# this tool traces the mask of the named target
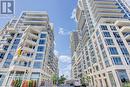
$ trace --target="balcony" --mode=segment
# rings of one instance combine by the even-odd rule
[[[99,12],[110,13],[121,13],[121,9],[114,8],[116,9],[110,8],[97,8],[91,12],[94,14],[95,14]]]
[[[128,32],[130,32],[130,26],[123,26],[121,29],[122,34],[123,33]]]
[[[123,18],[124,14],[122,13],[117,14],[113,13],[98,13],[96,16],[95,14],[96,18],[95,17],[96,24],[98,22],[102,23],[106,22],[105,23],[109,22],[116,23],[114,22],[120,19],[118,18]]]
[[[114,9],[119,7],[113,3],[109,4],[103,4],[99,3],[101,4],[97,3],[94,3],[89,6],[91,6],[91,10],[94,10],[98,8],[102,9],[103,8],[109,8]]]
[[[102,1],[104,0],[100,1],[89,0],[88,3],[89,1],[91,6],[94,4],[104,4],[102,5],[107,4],[107,5],[111,4],[115,5],[116,3],[116,1],[112,0],[114,1],[110,1],[106,0],[108,1]]]
[[[19,56],[16,56],[12,59],[15,61],[24,61],[28,62],[32,61],[32,57],[21,55],[22,56],[17,57]]]
[[[126,40],[130,40],[130,34],[128,34],[125,38]]]
[[[36,46],[37,45],[36,41],[30,40],[31,39],[26,39],[25,42],[31,45]]]
[[[40,20],[48,20],[48,17],[46,16],[24,16],[25,19],[28,19],[37,20],[35,19]]]
[[[124,20],[119,20],[115,22],[115,25],[120,26],[130,26],[130,21],[129,20],[125,20],[123,19]]]
[[[31,31],[35,33],[40,33],[41,32],[41,28],[35,27],[31,27]]]
[[[0,52],[4,53],[8,50],[7,49],[1,46],[0,47]]]
[[[33,20],[23,20],[23,23],[29,25],[33,25],[34,23],[34,25],[38,24],[45,25],[47,24],[47,21],[42,21],[38,20],[40,21],[35,20],[37,21]]]
[[[8,41],[3,39],[4,40],[0,40],[0,44],[9,45],[9,42]]]
[[[78,27],[78,29],[82,29],[82,28],[84,25],[86,21],[85,17],[86,16],[82,14],[80,17]]]
[[[29,32],[29,36],[35,39],[38,39],[39,38],[38,35],[37,35],[30,33]]]
[[[7,30],[8,31],[11,33],[15,33],[16,32],[15,28],[11,27],[8,27]]]
[[[9,34],[8,34],[3,35],[7,38],[12,39],[12,36]]]
[[[122,18],[124,15],[124,13],[118,13],[116,14],[112,12],[108,13],[110,12],[99,12],[93,16],[97,18],[99,17],[103,17],[112,18]]]
[[[23,72],[27,70],[30,71],[31,71],[31,68],[29,67],[22,66],[14,65],[10,67],[9,70],[10,71],[23,71]]]
[[[40,12],[40,11],[36,13],[35,11],[33,12],[34,11],[30,12],[25,12],[24,11],[25,15],[30,16],[41,16],[39,17],[43,16],[47,16],[48,15],[46,11],[42,12]]]
[[[22,50],[24,50],[28,52],[32,52],[31,53],[35,52],[34,48],[27,47],[23,47]]]

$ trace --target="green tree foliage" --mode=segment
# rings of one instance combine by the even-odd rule
[[[64,84],[64,83],[66,79],[64,75],[60,76],[58,83],[59,81],[59,84]]]
[[[54,74],[51,79],[52,79],[54,85],[55,84],[56,84],[59,78],[56,74]]]

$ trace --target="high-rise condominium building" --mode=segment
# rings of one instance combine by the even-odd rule
[[[91,87],[123,87],[126,83],[130,81],[130,30],[130,11],[127,5],[124,0],[78,0],[78,4],[76,10],[76,17],[78,24],[77,30],[79,34],[80,40],[78,41],[80,41],[76,49],[77,50],[73,52],[72,60],[75,60],[72,66],[72,77],[75,79],[80,78],[78,79],[86,78],[85,83],[89,85]]]
[[[0,33],[1,37],[0,35],[0,87],[14,87],[12,86],[19,87],[28,87],[27,85],[31,85],[30,87],[39,87],[43,86],[50,87],[52,86],[51,76],[55,74],[58,75],[58,59],[54,54],[54,37],[53,30],[54,32],[53,25],[53,24],[49,22],[49,18],[47,12],[41,11],[24,11],[26,12],[22,12],[21,16],[18,19],[14,18],[9,22],[7,24],[4,28]]]

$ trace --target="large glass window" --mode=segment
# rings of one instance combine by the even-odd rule
[[[37,53],[35,59],[38,60],[42,60],[43,58],[43,53]]]
[[[13,45],[11,48],[12,50],[16,50],[17,49],[17,45]]]
[[[116,27],[114,26],[110,26],[110,27],[112,31],[116,31]]]
[[[36,72],[33,72],[31,76],[31,80],[36,80],[38,82],[40,77],[40,73]]]
[[[118,53],[116,47],[109,47],[109,53],[112,55],[117,55]]]
[[[122,40],[123,39],[118,39],[116,40],[119,45],[120,46],[124,46],[124,44]]]
[[[120,57],[114,57],[112,58],[113,64],[118,65],[122,65],[122,62]]]
[[[121,48],[122,54],[129,55],[129,53],[127,49],[128,48],[123,47]]]
[[[21,39],[15,39],[14,43],[12,44],[19,44],[20,40]]]
[[[0,86],[2,86],[2,84],[6,75],[6,73],[0,73]]]
[[[130,66],[130,58],[128,57],[126,57],[125,60],[128,66],[129,64]]]
[[[112,39],[105,39],[106,44],[109,45],[114,45],[114,43]]]
[[[108,32],[103,32],[103,36],[106,37],[111,37],[110,33]]]
[[[17,38],[21,38],[22,37],[22,33],[18,33],[17,36]]]
[[[31,78],[39,78],[40,77],[40,73],[35,72],[37,73],[32,73]]]
[[[108,72],[109,77],[112,87],[117,87],[116,84],[114,77],[112,72]]]
[[[44,50],[44,46],[38,46],[37,52],[38,51],[39,52],[43,52]]]
[[[9,61],[5,61],[3,67],[4,68],[8,68],[10,66],[11,62]]]
[[[101,29],[104,30],[108,30],[107,26],[105,25],[101,25]]]
[[[45,40],[39,40],[39,44],[43,44],[41,45],[45,44]]]
[[[129,81],[128,76],[125,70],[118,70],[117,73],[118,78],[121,84],[124,83],[125,83]]]
[[[115,37],[116,38],[120,38],[120,36],[118,32],[113,32],[113,33]]]
[[[41,68],[42,64],[41,62],[37,61],[35,63],[34,61],[34,66],[32,67],[37,68]]]
[[[0,53],[0,58],[3,58],[5,54],[4,53]]]
[[[46,34],[43,34],[43,32],[40,36],[40,38],[46,38]]]
[[[110,64],[108,60],[105,60],[105,66],[108,67],[110,66]]]
[[[7,57],[7,59],[12,59],[14,55],[13,53],[9,53]]]

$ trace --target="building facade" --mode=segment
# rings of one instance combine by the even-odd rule
[[[18,19],[14,18],[5,26],[3,30],[1,30],[0,47],[0,87],[9,87],[20,84],[22,86],[16,86],[19,87],[26,87],[25,85],[29,84],[32,85],[32,84],[37,86],[34,87],[46,86],[47,87],[51,87],[52,85],[51,77],[55,74],[58,75],[58,59],[54,54],[54,37],[53,30],[54,32],[53,24],[49,22],[49,18],[47,12],[41,11],[25,11],[24,13],[23,11]],[[16,81],[19,84],[15,84]]]
[[[88,78],[84,81],[91,87],[121,87],[126,83],[130,81],[130,63],[129,65],[130,59],[129,35],[130,29],[130,11],[125,1],[123,0],[78,0],[78,4],[76,10],[76,18],[78,23],[77,30],[79,32],[80,40],[79,44],[74,52],[75,53],[72,57],[72,59],[76,59],[72,67],[73,78],[77,79],[78,78],[82,80],[83,77]]]

